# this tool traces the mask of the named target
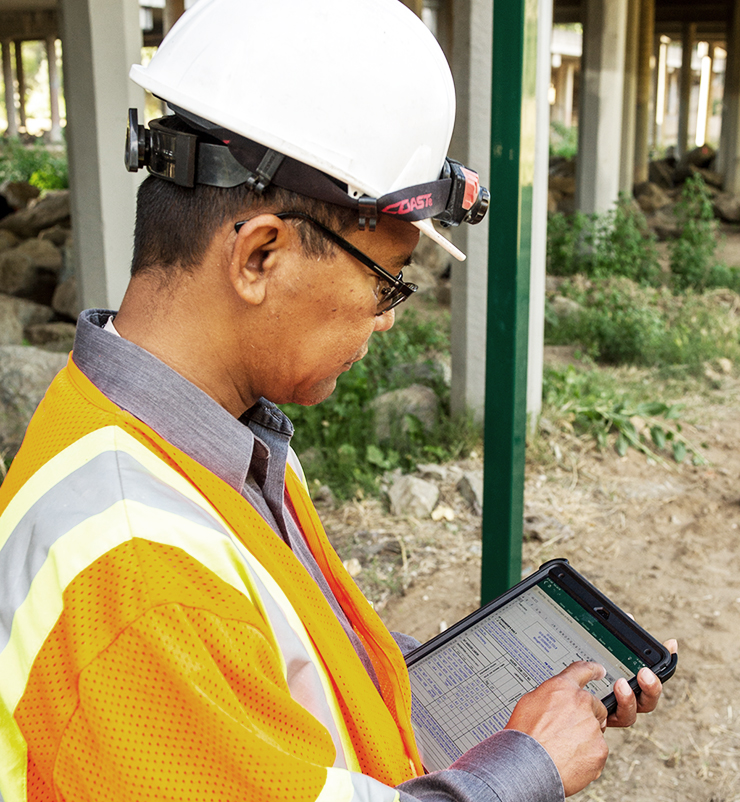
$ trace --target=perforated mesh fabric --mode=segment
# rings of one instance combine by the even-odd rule
[[[146,797],[144,784],[116,797],[125,773],[118,762],[151,760],[150,766],[180,765],[178,755],[192,755],[194,741],[162,738],[163,732],[187,732],[206,756],[219,755],[219,761],[199,763],[198,779],[183,768],[179,799],[187,798],[205,782],[215,798],[230,798],[224,789],[241,787],[239,798],[315,798],[326,774],[314,764],[332,765],[333,746],[325,729],[287,696],[277,677],[277,657],[269,651],[256,621],[228,610],[230,595],[202,591],[198,605],[191,597],[193,585],[205,588],[208,582],[186,558],[150,571],[138,545],[135,558],[121,546],[78,576],[65,596],[65,611],[34,664],[31,679],[16,716],[30,742],[29,781],[44,800],[43,788],[51,783],[54,748],[58,746],[53,779],[68,789],[68,799],[102,798],[103,783],[110,798],[170,798],[166,789]],[[52,456],[85,434],[111,424],[120,426],[190,481],[218,511],[283,590],[303,622],[329,674],[362,771],[393,787],[422,771],[410,727],[410,698],[404,662],[389,634],[341,566],[292,472],[288,487],[310,547],[372,659],[383,690],[381,698],[317,585],[285,544],[236,491],[108,400],[71,364],[54,382],[27,434],[28,446],[21,451],[0,491],[0,512],[27,478]],[[266,687],[282,698],[260,708],[250,689]],[[129,715],[125,739],[110,728],[113,711]],[[245,741],[255,784],[244,786]],[[213,669],[207,694],[196,671],[208,665]],[[280,789],[260,785],[260,777],[275,775],[283,784]],[[135,774],[154,783],[154,775],[143,768]],[[118,707],[104,700],[113,694],[121,701]],[[269,743],[272,757],[262,760],[262,751]],[[171,571],[179,575],[171,583],[163,580]],[[176,672],[170,661],[181,655]],[[75,676],[78,680],[79,697],[74,697]],[[167,704],[154,707],[159,699],[167,699]],[[280,765],[270,763],[280,753]],[[313,763],[299,760],[304,753]]]
[[[332,765],[336,751],[327,730],[291,698],[277,659],[264,632],[264,623],[246,596],[228,586],[178,548],[134,540],[117,547],[83,571],[65,591],[63,613],[37,657],[15,717],[31,749],[36,800],[54,783],[63,798],[76,800],[109,799],[315,799],[326,780],[322,765]]]

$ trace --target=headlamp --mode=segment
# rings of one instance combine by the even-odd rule
[[[378,198],[366,196],[355,198],[348,196],[345,185],[319,170],[178,109],[175,114],[151,121],[149,130],[138,124],[137,109],[130,109],[126,140],[125,163],[128,170],[134,172],[144,167],[153,175],[186,187],[202,184],[221,187],[232,187],[245,183],[260,194],[271,184],[323,201],[358,210],[360,227],[374,229],[378,214],[388,214],[412,222],[433,219],[448,227],[464,223],[477,224],[485,217],[491,194],[480,185],[478,173],[447,157],[438,180],[391,192]]]

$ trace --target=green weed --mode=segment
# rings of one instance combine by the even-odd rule
[[[660,283],[661,274],[658,259],[656,238],[647,225],[644,214],[623,194],[610,211],[602,215],[588,215],[578,212],[571,216],[556,213],[548,219],[548,271],[551,275],[568,276],[579,273],[596,278],[623,276],[644,284],[655,285]]]
[[[737,315],[740,299],[735,292],[724,289],[711,290],[701,294],[689,291],[676,297],[667,287],[656,288],[640,286],[625,278],[575,282],[561,287],[561,292],[581,304],[581,310],[560,320],[550,313],[546,318],[546,341],[551,344],[579,344],[587,354],[597,361],[613,364],[628,364],[652,366],[681,365],[697,373],[706,361],[726,356],[736,362],[740,355],[740,322]]]
[[[53,153],[38,143],[30,146],[23,145],[18,139],[10,139],[0,142],[0,183],[7,180],[16,181],[26,181],[42,190],[63,189],[69,187],[68,168],[66,155]]]
[[[577,127],[567,127],[563,124],[554,120],[550,125],[550,131],[549,150],[550,156],[559,156],[568,159],[574,158],[577,154],[578,150],[578,131]]]
[[[577,434],[590,434],[601,449],[612,445],[622,457],[631,447],[664,465],[669,457],[679,463],[689,457],[694,464],[706,464],[706,460],[698,448],[683,435],[679,420],[682,409],[681,404],[671,404],[658,400],[636,402],[617,390],[597,371],[579,371],[571,365],[561,370],[546,366],[543,379],[543,399],[546,412],[567,420]]]
[[[669,245],[670,261],[674,286],[679,290],[691,289],[702,290],[708,286],[713,269],[715,271],[714,282],[719,278],[716,269],[715,251],[717,246],[717,224],[714,216],[710,194],[701,175],[697,174],[687,179],[683,188],[680,201],[676,206],[675,213],[679,226],[680,236]]]

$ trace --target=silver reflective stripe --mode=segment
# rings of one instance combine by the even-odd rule
[[[286,617],[257,574],[252,572],[253,579],[260,596],[285,662],[286,670],[286,679],[292,698],[300,704],[320,722],[329,731],[336,750],[335,767],[346,769],[347,765],[340,735],[328,704],[317,669],[303,644],[289,623]]]
[[[165,463],[119,429],[113,433],[99,432],[78,442],[78,451],[83,452],[90,448],[89,459],[57,482],[42,484],[37,499],[29,498],[27,511],[21,505],[15,519],[20,518],[6,538],[0,556],[0,654],[8,643],[15,613],[28,597],[33,582],[48,559],[58,559],[58,548],[64,545],[64,537],[103,512],[108,528],[118,521],[126,527],[127,516],[135,514],[132,505],[140,505],[153,513],[141,512],[152,526],[141,530],[141,537],[177,545],[178,523],[164,524],[167,534],[153,522],[155,510],[200,527],[194,559],[214,570],[210,553],[238,561],[250,578],[260,600],[255,599],[271,629],[284,664],[286,681],[292,697],[329,730],[336,750],[335,766],[347,768],[347,763],[341,737],[326,693],[330,693],[336,711],[330,680],[322,676],[318,655],[310,655],[304,643],[310,644],[310,640],[296,614],[292,625],[254,568],[259,565],[227,527],[203,497]],[[52,474],[55,480],[66,464],[62,453]],[[110,450],[111,434],[122,448]],[[238,582],[235,587],[249,597],[249,589]],[[97,453],[94,445],[105,442],[107,450]],[[6,513],[0,521],[0,526],[14,518]],[[180,546],[190,554],[187,542],[183,541]],[[124,540],[138,533],[122,534]],[[186,490],[198,500],[184,496]],[[281,592],[282,604],[289,604]],[[126,451],[122,447],[132,450],[139,458]],[[216,574],[224,578],[217,568]]]
[[[0,552],[0,577],[4,578],[0,586],[0,652],[8,642],[14,613],[27,596],[32,582],[47,558],[49,550],[57,540],[85,520],[104,511],[125,498],[174,514],[191,522],[227,533],[212,516],[146,470],[135,458],[123,451],[109,451],[100,454],[62,479],[35,502],[10,534]]]
[[[326,782],[316,802],[398,802],[400,798],[399,792],[394,788],[387,786],[368,776],[355,772],[344,771],[330,768],[327,772]]]

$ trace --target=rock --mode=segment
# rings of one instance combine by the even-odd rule
[[[19,211],[0,220],[0,228],[10,231],[24,239],[35,237],[43,230],[69,221],[70,213],[69,190],[58,190],[60,191],[49,192],[29,208]]]
[[[736,223],[740,222],[740,198],[731,193],[720,193],[714,198],[713,207],[715,215],[726,222]]]
[[[71,351],[73,346],[76,328],[74,324],[66,322],[51,322],[31,325],[25,329],[26,338],[31,345],[44,347],[48,350],[67,352]]]
[[[548,188],[564,195],[575,195],[576,187],[576,183],[575,176],[557,175],[551,175],[549,178]]]
[[[703,177],[705,182],[709,187],[713,187],[720,190],[723,188],[723,183],[724,179],[721,173],[712,170],[699,168],[698,171]]]
[[[562,198],[562,194],[552,189],[548,189],[548,197],[547,210],[548,214],[555,214],[558,210],[558,203]]]
[[[429,517],[436,506],[439,496],[439,489],[436,484],[408,475],[400,477],[391,487],[388,493],[390,501],[391,513],[396,516],[408,515],[420,518]]]
[[[439,481],[445,481],[449,472],[447,470],[444,466],[432,463],[432,464],[417,464],[417,470],[421,475],[437,479]]]
[[[576,159],[574,158],[568,159],[561,156],[555,156],[550,159],[549,166],[549,172],[550,176],[575,176],[576,170]]]
[[[483,470],[465,471],[462,477],[457,484],[457,489],[466,501],[471,504],[476,513],[481,514],[483,503]]]
[[[392,435],[397,424],[402,433],[408,431],[409,425],[405,416],[410,415],[418,419],[426,430],[430,430],[436,422],[439,405],[439,400],[433,390],[428,387],[418,384],[414,384],[406,388],[385,393],[375,398],[370,405],[375,414],[375,431],[379,440],[388,440]]]
[[[34,200],[40,196],[40,189],[24,181],[12,181],[8,180],[0,184],[0,192],[6,199],[10,205],[15,210],[21,210],[27,207],[30,201]]]
[[[724,374],[728,375],[732,373],[732,361],[726,357],[722,357],[717,359],[717,362],[721,370]]]
[[[81,310],[77,295],[76,280],[74,276],[70,276],[68,279],[58,284],[54,292],[51,303],[52,309],[60,315],[71,319],[76,320]]]
[[[562,319],[572,316],[582,311],[582,306],[574,300],[558,294],[555,294],[549,301],[551,311],[555,314],[557,318]]]
[[[14,247],[18,244],[18,239],[11,231],[0,230],[0,252],[4,252]]]
[[[56,286],[56,270],[37,267],[31,257],[19,251],[19,247],[11,250],[0,254],[0,292],[28,299],[46,305],[50,305]]]
[[[663,209],[648,217],[648,223],[655,233],[659,240],[677,239],[679,235],[679,228],[674,213],[666,209]]]
[[[33,325],[46,323],[50,321],[54,315],[53,310],[48,306],[36,303],[30,300],[8,296],[4,296],[13,302],[19,320],[24,329]]]
[[[456,517],[453,509],[447,505],[440,504],[432,511],[431,516],[432,520],[437,521],[444,520],[451,523]]]
[[[344,567],[352,578],[357,577],[362,571],[362,567],[360,562],[357,558],[353,557],[343,562]]]
[[[391,381],[395,381],[399,379],[412,382],[416,384],[433,385],[440,381],[449,387],[451,383],[451,365],[440,359],[430,359],[423,362],[413,363],[404,363],[394,366],[390,373]]]
[[[60,248],[68,243],[71,236],[71,230],[67,227],[58,224],[40,232],[38,236],[40,240],[48,240],[56,246]]]
[[[0,345],[22,344],[24,337],[25,326],[47,322],[53,315],[53,311],[48,307],[0,293]]]
[[[696,147],[682,156],[677,167],[680,168],[686,166],[694,166],[698,168],[709,168],[716,155],[715,150],[710,146],[706,144],[702,146]]]
[[[15,253],[21,253],[31,259],[35,267],[58,271],[62,268],[62,255],[60,251],[51,241],[37,238],[24,241],[15,249]]]
[[[663,189],[671,189],[674,185],[674,178],[673,178],[675,163],[667,159],[663,159],[650,162],[649,167],[649,181]]]
[[[17,300],[5,295],[0,295],[0,345],[22,345],[24,333],[22,324],[18,318],[14,302],[12,301]]]
[[[54,353],[32,347],[13,345],[0,347],[0,408],[3,412],[0,416],[0,453],[4,454],[6,460],[14,456],[21,444],[25,430],[35,410],[55,375],[64,367],[67,359],[66,355]]]
[[[644,212],[649,214],[655,212],[671,203],[671,200],[662,188],[656,184],[649,181],[636,185],[634,193],[640,208]]]

